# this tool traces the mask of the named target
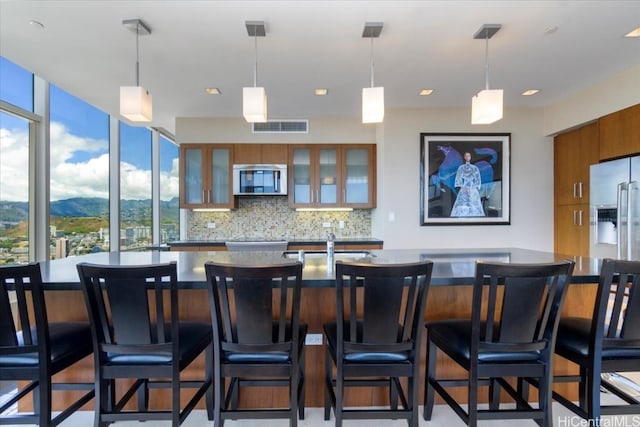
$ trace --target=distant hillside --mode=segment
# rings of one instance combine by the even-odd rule
[[[109,204],[108,199],[100,198],[84,198],[80,197],[51,202],[50,211],[51,216],[58,217],[104,218],[108,217],[109,209]],[[0,221],[13,222],[19,222],[28,220],[28,206],[26,202],[16,202],[0,201]],[[129,219],[148,217],[151,206],[151,199],[145,200],[125,200],[121,201],[121,209]],[[174,220],[178,223],[178,214],[177,209],[179,205],[179,201],[177,197],[167,201],[160,201],[161,218],[164,220]]]

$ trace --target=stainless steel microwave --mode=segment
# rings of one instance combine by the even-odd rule
[[[281,164],[233,164],[233,191],[234,195],[287,195],[287,165]]]

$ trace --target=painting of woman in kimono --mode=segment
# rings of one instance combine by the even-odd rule
[[[465,152],[463,157],[465,162],[457,168],[454,187],[459,188],[456,199],[451,212],[451,217],[474,217],[485,216],[485,214],[480,196],[481,180],[479,168],[471,163],[471,153]]]

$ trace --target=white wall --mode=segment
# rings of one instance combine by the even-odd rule
[[[517,247],[553,251],[553,148],[552,139],[542,135],[543,113],[541,109],[507,110],[502,120],[493,125],[471,126],[469,109],[435,109],[431,110],[386,110],[384,126],[379,126],[379,130],[383,135],[378,146],[378,206],[372,218],[373,235],[383,239],[385,249],[404,248],[450,248]],[[420,159],[420,144],[419,137],[421,132],[457,133],[464,132],[484,132],[511,133],[511,225],[455,226],[420,226],[420,186],[419,181]],[[395,213],[395,222],[389,222],[389,212]]]
[[[544,135],[553,135],[565,130],[576,127],[594,120],[600,117],[640,103],[640,66],[637,66],[586,89],[545,109],[544,130]]]

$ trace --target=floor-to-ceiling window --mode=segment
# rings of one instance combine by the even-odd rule
[[[33,120],[32,114],[33,110],[33,74],[0,56],[0,100],[7,104],[0,111],[0,264],[26,263],[30,261],[29,248],[29,197],[30,147],[32,139],[30,124]]]
[[[179,239],[180,233],[179,210],[179,150],[175,142],[164,136],[160,136],[159,151],[160,177],[160,210],[159,214],[160,222],[160,244],[162,244]]]
[[[169,133],[151,128],[127,125],[4,58],[0,58],[0,264],[23,262],[110,250],[140,250],[179,238],[178,175],[178,149]],[[110,159],[112,150],[116,151],[118,166]],[[119,209],[109,202],[110,197],[119,202]],[[118,182],[110,184],[110,176]]]
[[[120,129],[120,250],[126,250],[139,249],[147,247],[153,244],[152,233],[152,152],[151,148],[152,136],[150,129],[142,127],[134,127],[121,122]]]
[[[50,86],[50,258],[54,259],[100,251],[109,251],[109,235],[109,115],[53,85]]]

